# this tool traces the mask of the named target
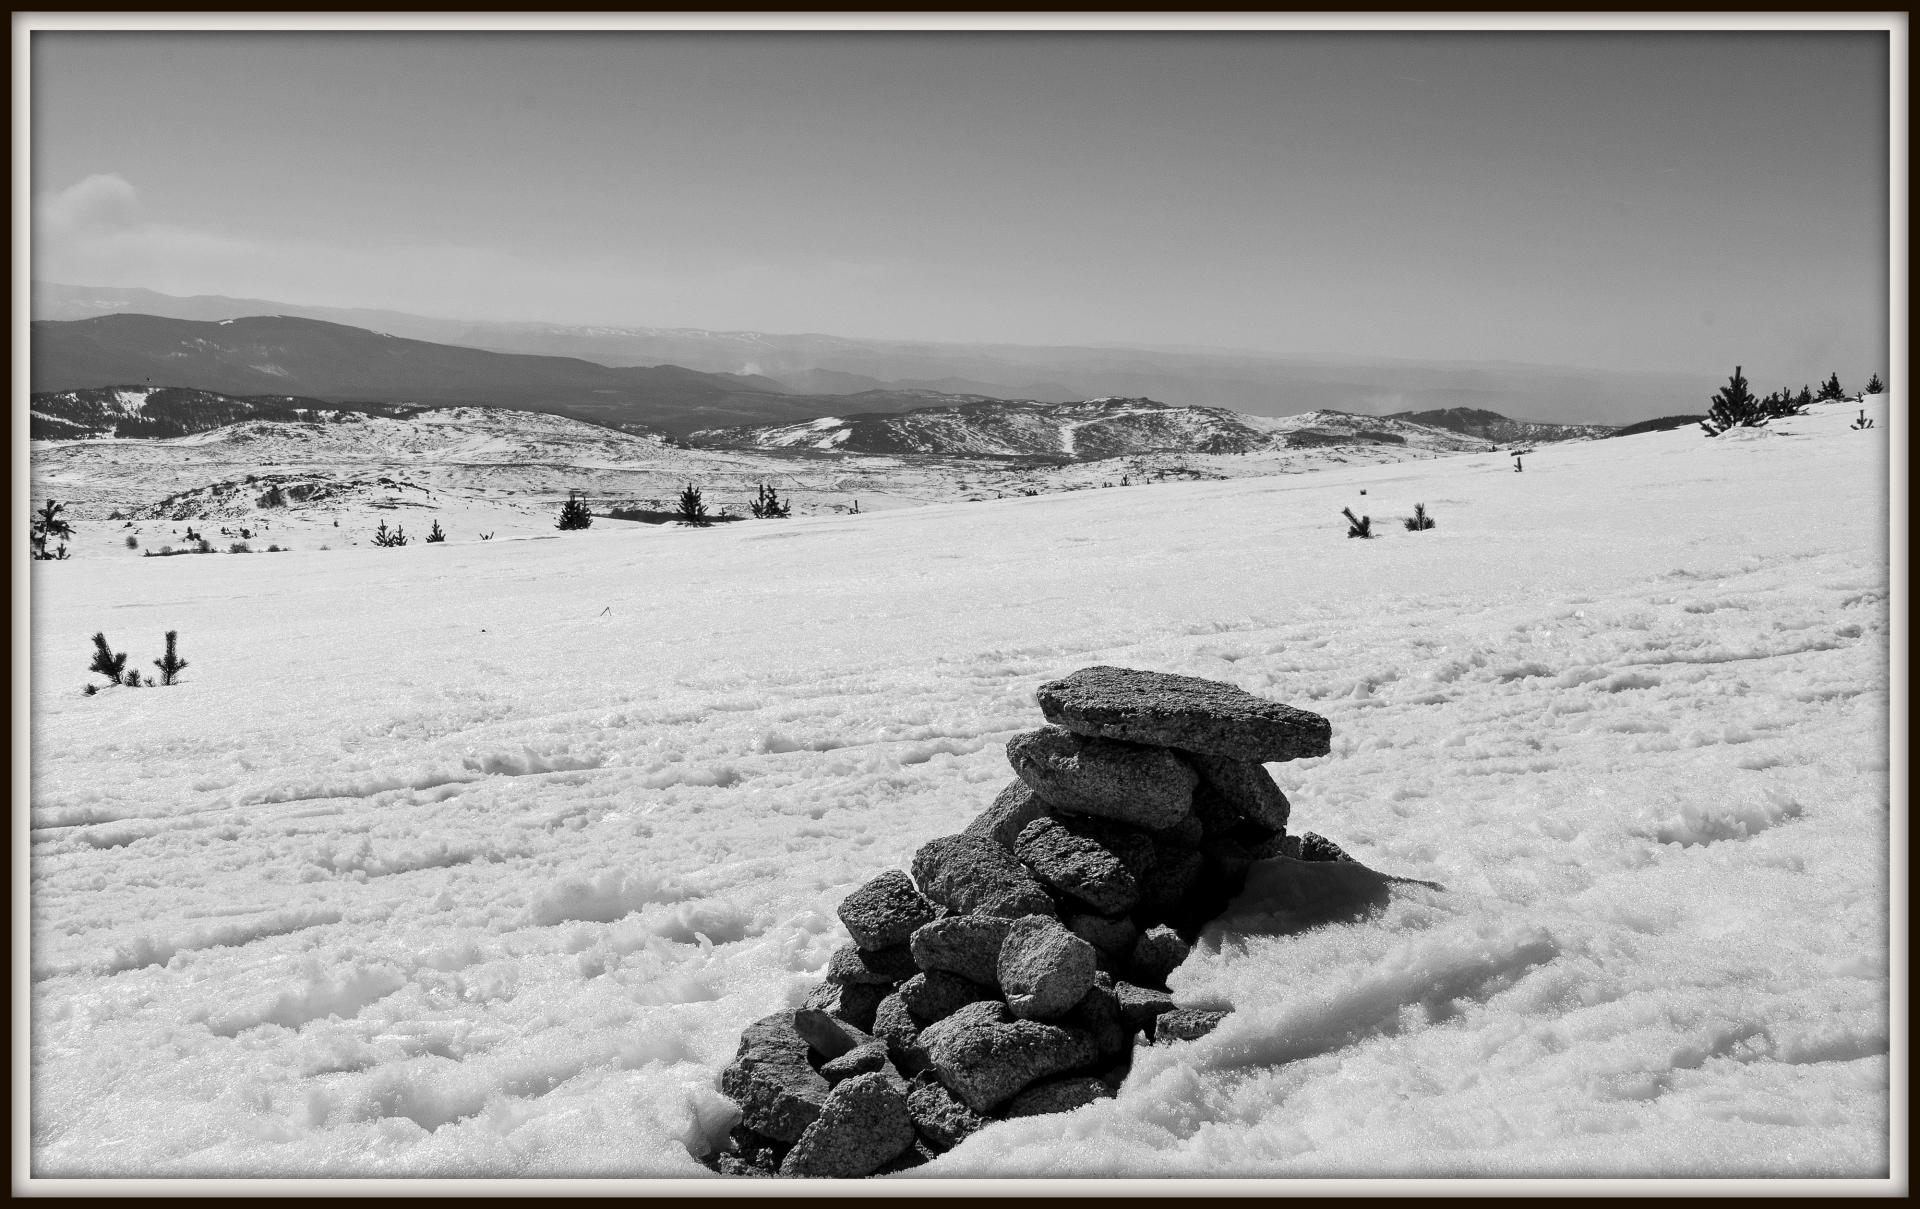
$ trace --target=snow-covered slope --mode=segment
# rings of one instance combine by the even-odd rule
[[[1489,441],[1399,420],[1320,410],[1278,419],[1244,414],[1222,408],[1173,405],[1141,398],[1104,398],[1071,403],[1011,402],[992,401],[920,408],[900,413],[829,416],[798,424],[707,430],[691,433],[693,441],[719,446],[756,449],[803,448],[866,453],[920,453],[950,456],[1043,457],[1090,461],[1155,452],[1233,454],[1331,444],[1370,445],[1389,444],[1429,453],[1490,448]]]
[[[1521,475],[1494,454],[691,529],[601,527],[534,540],[191,559],[82,559],[32,565],[32,793],[14,838],[31,857],[31,1166],[36,1176],[596,1176],[709,1181],[695,1157],[732,1123],[716,1082],[746,1023],[803,997],[845,935],[834,908],[851,888],[971,819],[1009,778],[1004,740],[1038,723],[1034,686],[1083,665],[1110,663],[1211,677],[1327,715],[1332,754],[1275,766],[1296,820],[1381,870],[1426,879],[1367,921],[1299,930],[1261,873],[1172,980],[1181,1003],[1234,1009],[1209,1037],[1140,1053],[1118,1099],[994,1126],[905,1177],[1886,1176],[1895,1143],[1889,1105],[1906,1029],[1890,1016],[1889,639],[1905,607],[1886,561],[1889,408],[1870,398],[1874,429],[1851,430],[1852,404],[1711,440],[1684,430],[1539,450]],[[176,686],[81,695],[93,635],[147,667],[172,629],[190,666]],[[1377,540],[1346,539],[1346,506],[1374,516]],[[1416,534],[1395,523],[1419,501],[1439,526]],[[1288,1182],[1278,1192],[1380,1189]]]

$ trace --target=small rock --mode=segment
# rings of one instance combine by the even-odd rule
[[[1095,665],[1041,685],[1035,693],[1045,719],[1080,734],[1225,756],[1241,760],[1264,763],[1322,756],[1330,751],[1330,724],[1324,717],[1254,695],[1227,684],[1187,676]]]
[[[916,1020],[898,992],[885,996],[877,1008],[873,1025],[873,1035],[886,1043],[889,1055],[896,1067],[907,1075],[913,1075],[928,1068],[928,1055],[920,1040],[921,1022]]]
[[[1038,880],[1078,899],[1104,914],[1126,912],[1140,897],[1134,876],[1115,853],[1088,836],[1073,831],[1058,818],[1042,817],[1028,824],[1015,840],[1014,853]]]
[[[1118,981],[1115,986],[1115,994],[1118,1008],[1123,1019],[1136,1028],[1149,1028],[1155,1018],[1175,1009],[1170,993],[1165,991],[1144,987],[1125,981]]]
[[[1008,1103],[1003,1114],[1005,1119],[1069,1111],[1101,1099],[1112,1098],[1114,1091],[1102,1079],[1092,1076],[1067,1076],[1037,1083],[1015,1095]]]
[[[888,985],[824,983],[809,994],[804,1002],[805,1007],[818,1008],[864,1032],[870,1032],[874,1022],[874,1014],[879,1004],[892,990]]]
[[[900,985],[898,994],[916,1020],[932,1023],[944,1018],[966,1004],[997,997],[994,989],[946,971],[936,970],[915,975]]]
[[[913,934],[910,944],[913,960],[924,971],[946,971],[982,985],[996,986],[998,954],[1009,923],[1008,918],[992,915],[949,915],[924,925]]]
[[[884,1042],[876,1040],[856,1047],[839,1056],[824,1063],[819,1067],[819,1073],[833,1085],[857,1075],[891,1070],[888,1047]]]
[[[915,1133],[904,1093],[881,1072],[853,1076],[832,1089],[815,1120],[802,1134],[780,1165],[781,1176],[804,1177],[856,1178],[868,1175],[913,1145]]]
[[[1129,1051],[1134,1030],[1123,1018],[1117,997],[1115,980],[1108,972],[1096,972],[1094,984],[1060,1023],[1083,1030],[1093,1038],[1100,1058],[1110,1059]]]
[[[1342,861],[1353,862],[1353,858],[1331,840],[1312,832],[1306,832],[1297,837],[1297,846],[1290,847],[1286,854],[1305,861]]]
[[[1045,816],[1050,809],[1023,780],[1016,778],[998,794],[993,803],[964,830],[963,834],[989,840],[1011,851],[1019,831],[1033,819]]]
[[[1174,1041],[1194,1040],[1209,1033],[1227,1016],[1228,1012],[1186,1008],[1175,1008],[1158,1016],[1152,1025],[1153,1044],[1162,1044]]]
[[[987,1118],[964,1105],[942,1084],[933,1082],[913,1088],[908,1097],[909,1114],[920,1136],[935,1147],[944,1150],[955,1146],[987,1123]]]
[[[804,1006],[793,1013],[794,1031],[804,1039],[812,1050],[824,1059],[835,1059],[856,1048],[872,1043],[874,1039],[868,1032],[851,1025],[827,1011],[816,1007]]]
[[[1198,775],[1170,751],[1078,735],[1056,725],[1016,735],[1007,745],[1009,760],[1018,776],[1053,808],[1113,818],[1148,828],[1175,826],[1189,811]]]
[[[1056,915],[1056,908],[1042,885],[1033,879],[1011,852],[991,841],[964,835],[951,835],[931,840],[917,851],[912,862],[913,876],[928,897],[956,912],[1016,918],[1029,914]]]
[[[769,1177],[775,1175],[785,1147],[744,1126],[737,1125],[729,1131],[726,1142],[719,1152],[709,1157],[705,1164],[723,1175],[756,1177]]]
[[[1076,1004],[1093,984],[1096,967],[1094,947],[1065,929],[1056,919],[1035,915],[1012,921],[998,959],[997,978],[1011,1014],[1020,1019],[1043,1019],[1063,1014]]]
[[[907,943],[897,943],[880,949],[864,949],[852,944],[842,946],[834,951],[828,963],[827,981],[843,984],[893,985],[919,972]]]
[[[977,1113],[987,1113],[1030,1084],[1048,1076],[1090,1066],[1097,1058],[1095,1043],[1085,1032],[1029,1020],[1014,1019],[1005,1004],[993,1000],[965,1006],[944,1020],[928,1027],[922,1038],[933,1067],[943,1084],[964,1104]]]
[[[1282,790],[1260,763],[1200,752],[1184,752],[1183,756],[1198,774],[1202,783],[1213,791],[1226,806],[1239,816],[1253,820],[1272,829],[1284,829],[1290,813],[1290,805]]]
[[[1132,981],[1139,985],[1165,989],[1169,975],[1190,953],[1190,945],[1171,929],[1164,926],[1156,926],[1143,933],[1135,945],[1129,967]]]
[[[907,941],[915,929],[934,918],[933,906],[916,889],[905,872],[889,870],[864,883],[841,902],[838,913],[856,944],[863,949],[881,949]]]
[[[826,1080],[810,1064],[808,1043],[794,1028],[794,1010],[785,1010],[760,1019],[744,1029],[735,1060],[722,1072],[721,1091],[742,1108],[741,1125],[778,1142],[793,1142],[815,1121],[831,1089]]]

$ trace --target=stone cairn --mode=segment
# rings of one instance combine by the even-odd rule
[[[1016,778],[962,833],[935,838],[915,852],[909,873],[890,869],[859,886],[838,908],[853,941],[831,955],[826,981],[797,1008],[774,1013],[748,1026],[720,1084],[743,1116],[709,1166],[724,1175],[864,1178],[920,1165],[993,1120],[1069,1110],[1117,1093],[1137,1044],[1163,1045],[1198,1038],[1227,1014],[1175,1005],[1167,983],[1200,931],[1243,888],[1247,870],[1257,860],[1348,861],[1336,845],[1312,834],[1288,835],[1289,801],[1261,765],[1328,754],[1328,720],[1218,682],[1098,665],[1041,685],[1036,696],[1048,725],[1016,736],[1006,746]]]

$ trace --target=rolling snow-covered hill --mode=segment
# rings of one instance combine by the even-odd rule
[[[1279,419],[1249,415],[1222,408],[1173,405],[1142,398],[1103,398],[1071,403],[969,401],[892,413],[830,416],[795,424],[695,431],[689,439],[707,445],[760,449],[809,448],[854,453],[924,453],[948,456],[1045,457],[1090,461],[1155,452],[1234,454],[1329,445],[1396,445],[1431,454],[1490,448],[1490,442],[1396,419],[1354,416],[1334,411],[1315,411]]]
[[[1177,480],[1240,478],[1441,456],[1486,443],[1416,426],[1329,413],[1275,420],[1192,409],[1097,404],[1082,409],[1110,443],[1132,414],[1174,420],[1134,431],[1203,443],[1227,431],[1253,432],[1261,446],[1244,453],[1192,453],[1177,448],[1076,461],[1059,452],[1062,420],[1047,420],[1056,451],[1040,457],[962,453],[866,453],[801,445],[752,448],[687,447],[660,436],[624,432],[555,415],[498,408],[372,408],[313,413],[307,419],[250,419],[173,438],[35,441],[30,459],[34,499],[58,499],[81,525],[71,545],[76,554],[125,558],[186,544],[186,528],[230,540],[237,536],[298,549],[366,544],[381,520],[422,535],[436,519],[451,541],[551,532],[561,503],[578,492],[608,527],[634,522],[606,519],[612,511],[669,511],[685,485],[698,486],[711,513],[746,517],[761,484],[772,486],[798,515],[846,513]],[[136,391],[94,392],[99,427],[144,414],[152,399]],[[281,414],[270,401],[254,414]]]
[[[1010,779],[1005,740],[1039,723],[1038,683],[1101,662],[1208,677],[1325,715],[1332,753],[1274,766],[1294,818],[1381,871],[1422,879],[1365,920],[1303,929],[1261,870],[1171,980],[1179,1003],[1233,1013],[1206,1038],[1140,1050],[1118,1095],[1071,1112],[994,1123],[900,1181],[901,1191],[1003,1193],[1009,1178],[1284,1180],[1235,1190],[1283,1194],[1405,1191],[1379,1178],[1671,1177],[1689,1192],[1884,1191],[1906,1156],[1896,1095],[1908,1058],[1892,936],[1905,802],[1893,816],[1890,652],[1906,601],[1887,564],[1889,443],[1907,435],[1884,397],[1869,397],[1861,430],[1851,402],[1709,440],[1685,430],[1542,448],[1517,475],[1504,456],[1469,454],[1217,481],[1179,482],[694,529],[610,526],[496,542],[154,560],[97,556],[31,564],[31,799],[14,817],[29,886],[30,1164],[35,1177],[599,1177],[648,1180],[621,1193],[710,1192],[717,1178],[697,1162],[735,1120],[717,1085],[747,1023],[801,1000],[847,935],[834,910],[853,887],[970,821]],[[172,629],[189,666],[176,686],[81,693],[96,631],[144,669]],[[1342,507],[1373,515],[1377,539],[1348,540]],[[120,458],[185,442],[87,442]],[[1401,528],[1419,502],[1438,528]],[[1078,1191],[1164,1192],[1161,1181]]]

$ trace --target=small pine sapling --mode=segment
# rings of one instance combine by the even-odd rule
[[[562,530],[583,530],[589,528],[592,522],[592,517],[583,499],[578,496],[577,492],[570,491],[569,498],[563,505],[556,527]]]
[[[162,672],[161,685],[174,685],[178,673],[189,666],[188,661],[178,658],[176,649],[177,631],[170,630],[165,633],[165,655],[160,659],[153,660],[154,665]]]
[[[1343,508],[1343,514],[1350,523],[1350,527],[1347,537],[1352,538],[1371,538],[1370,517],[1356,517],[1349,508]]]
[[[480,534],[480,541],[491,541],[494,535],[492,532],[484,532]]]
[[[1870,379],[1864,390],[1864,394],[1877,394],[1884,393],[1886,388],[1880,377],[1876,373]]]
[[[424,540],[428,543],[443,543],[447,539],[435,517],[431,530]]]
[[[1856,420],[1849,426],[1856,430],[1863,430],[1872,428],[1875,422],[1865,416],[1864,408],[1862,408]]]
[[[1420,531],[1435,528],[1434,522],[1426,513],[1424,503],[1416,503],[1413,517],[1404,519],[1405,528],[1411,531]]]
[[[706,526],[710,524],[700,490],[689,483],[679,496],[676,515],[679,524],[693,526]]]
[[[106,676],[110,683],[120,683],[127,658],[126,653],[116,653],[112,651],[102,631],[95,634],[92,639],[95,649],[92,662],[88,670]]]
[[[125,544],[127,549],[139,549],[139,540],[137,536],[130,534],[125,536]]]
[[[49,498],[40,511],[33,515],[30,531],[31,558],[38,560],[63,560],[69,557],[65,541],[73,536],[73,531],[69,522],[61,514],[66,506]],[[49,551],[48,542],[59,538],[60,544],[56,549]]]
[[[1821,402],[1832,401],[1838,401],[1844,397],[1844,391],[1835,371],[1820,389],[1815,401]]]
[[[1711,400],[1712,406],[1707,418],[1700,423],[1706,436],[1715,437],[1735,426],[1757,427],[1766,425],[1768,417],[1761,404],[1751,393],[1739,365],[1729,381]]]
[[[409,540],[404,533],[404,525],[398,525],[390,533],[382,519],[372,540],[374,545],[378,547],[398,547],[406,545]]]
[[[751,513],[755,518],[787,518],[790,514],[790,503],[780,501],[776,491],[768,485],[761,483],[757,499],[749,505]]]

